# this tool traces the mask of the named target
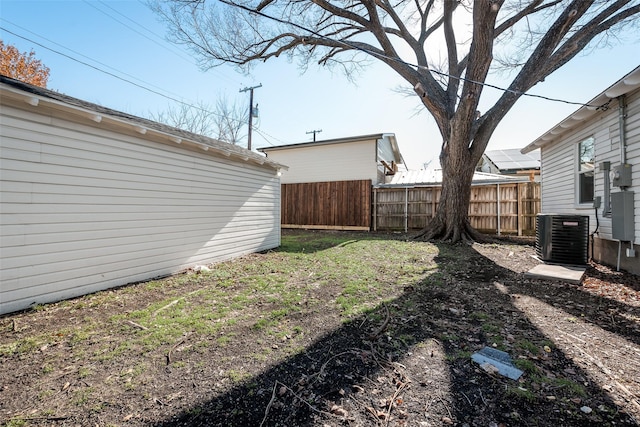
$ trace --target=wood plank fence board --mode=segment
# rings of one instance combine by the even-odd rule
[[[372,188],[370,180],[292,184],[282,184],[281,197],[282,228],[306,228],[352,230],[416,230],[424,228],[435,214],[438,206],[441,193],[441,186],[405,188]],[[535,235],[536,217],[541,208],[539,183],[530,182],[504,183],[472,186],[469,211],[469,218],[472,226],[484,233],[495,234]]]
[[[469,210],[469,218],[472,226],[482,232],[490,234],[502,234],[535,235],[535,219],[540,210],[540,184],[535,182],[521,182],[480,185],[472,186]],[[374,230],[407,230],[424,228],[436,212],[441,192],[441,186],[432,187],[394,188],[375,188],[375,203],[373,209],[375,221],[372,226]]]
[[[360,180],[356,181],[344,181],[288,184],[282,184],[281,195],[281,222],[283,228],[306,228],[356,230],[370,230],[371,224],[371,180]]]

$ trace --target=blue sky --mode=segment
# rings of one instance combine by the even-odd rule
[[[137,0],[71,0],[61,1],[1,0],[0,5],[0,26],[22,38],[0,29],[0,37],[6,43],[15,45],[22,52],[32,50],[51,70],[48,88],[111,108],[142,116],[168,109],[173,101],[120,79],[125,79],[170,97],[193,103],[204,102],[213,105],[220,96],[226,96],[231,101],[248,102],[248,92],[240,93],[241,88],[263,84],[254,91],[254,103],[258,103],[260,114],[253,137],[253,148],[311,141],[311,130],[322,130],[317,136],[318,140],[387,132],[396,134],[403,155],[409,167],[415,169],[437,157],[441,142],[435,123],[425,110],[416,115],[419,99],[398,94],[394,89],[406,83],[381,63],[371,66],[352,84],[341,73],[312,66],[302,75],[295,64],[279,58],[257,66],[248,77],[226,66],[203,71],[198,68],[195,60],[184,47],[170,44],[163,39],[167,29],[143,3]],[[599,49],[580,56],[532,89],[529,93],[576,102],[586,102],[640,64],[640,46],[638,34],[626,34],[619,45]],[[524,96],[499,126],[487,149],[522,148],[579,107]],[[500,86],[500,75],[493,82]],[[60,55],[35,43],[64,54]],[[96,67],[121,78],[103,73]]]

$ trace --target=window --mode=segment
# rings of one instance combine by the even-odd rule
[[[593,137],[589,137],[578,144],[578,196],[578,204],[592,203],[594,199],[594,182],[595,150],[595,141]]]

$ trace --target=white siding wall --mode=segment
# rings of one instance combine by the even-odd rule
[[[542,169],[542,213],[559,213],[589,215],[591,231],[595,230],[596,223],[594,208],[577,206],[576,192],[577,144],[591,135],[595,137],[595,161],[597,166],[604,161],[610,161],[612,168],[620,163],[620,140],[618,103],[613,100],[609,109],[591,118],[582,125],[561,136],[558,141],[542,148],[541,153]],[[635,243],[640,245],[640,90],[627,95],[627,122],[626,126],[627,144],[627,163],[632,165],[633,186],[628,189],[635,192]],[[598,209],[599,237],[611,240],[611,219],[601,217],[604,204],[604,173],[596,167],[595,179],[595,195],[603,198],[602,207]],[[621,191],[616,187],[611,186],[611,193]]]
[[[376,140],[372,140],[311,146],[268,151],[268,159],[289,166],[288,171],[283,171],[281,179],[283,184],[292,183],[318,182],[352,180],[360,180],[371,179],[373,183],[377,181],[376,149]]]
[[[0,212],[0,313],[18,310],[34,304],[54,301],[179,271],[198,264],[210,263],[253,252],[276,247],[280,244],[280,183],[273,168],[211,156],[201,150],[163,144],[92,126],[3,106],[0,127],[0,179],[1,189]]]
[[[377,151],[378,161],[383,160],[390,164],[392,161],[396,161],[396,157],[391,140],[391,136],[386,135],[378,141],[377,146]]]

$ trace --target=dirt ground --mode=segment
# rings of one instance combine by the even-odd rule
[[[301,268],[287,285],[300,288],[299,309],[280,319],[284,334],[266,335],[241,320],[224,330],[229,341],[189,332],[151,352],[136,339],[147,330],[139,319],[126,315],[170,296],[170,286],[157,287],[153,293],[133,290],[141,285],[129,286],[0,318],[0,424],[10,426],[348,426],[603,426],[640,425],[640,277],[593,263],[589,265],[581,285],[525,278],[524,273],[537,264],[531,244],[507,242],[499,244],[437,245],[437,250],[406,259],[406,268],[420,264],[426,278],[393,289],[395,270],[389,278],[389,292],[363,314],[345,316],[333,308],[344,282],[317,286],[319,279]],[[507,352],[523,375],[515,381],[472,361],[470,356],[486,346]],[[272,262],[282,260],[285,254],[275,251],[245,257],[235,263]],[[193,273],[193,279],[181,281],[182,296],[197,292],[207,279]],[[245,307],[258,319],[276,302],[258,301]],[[229,293],[237,291],[240,283],[225,289]],[[406,236],[389,235],[389,239],[403,240]]]

